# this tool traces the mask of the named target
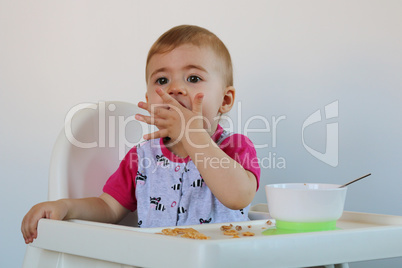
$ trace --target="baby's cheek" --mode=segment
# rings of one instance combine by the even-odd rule
[[[158,96],[156,96],[148,98],[148,102],[146,102],[150,105],[156,105],[163,104],[163,103],[162,99]]]
[[[163,102],[162,98],[155,92],[155,89],[148,89],[147,93],[146,94],[147,103],[150,104],[162,104]]]

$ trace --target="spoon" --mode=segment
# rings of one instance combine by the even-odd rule
[[[362,179],[371,175],[371,173],[370,173],[368,174],[367,174],[363,176],[349,182],[339,187],[340,188],[342,188],[349,185]]]

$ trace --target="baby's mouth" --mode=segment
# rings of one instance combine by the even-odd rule
[[[183,102],[179,101],[178,102],[179,104],[185,108],[189,109],[187,107]]]

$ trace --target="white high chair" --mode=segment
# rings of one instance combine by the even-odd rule
[[[70,110],[66,117],[65,124],[54,145],[50,164],[48,197],[49,201],[65,198],[81,198],[101,195],[104,184],[109,177],[118,167],[121,160],[130,148],[141,141],[143,135],[148,126],[134,119],[134,114],[143,112],[135,105],[127,102],[109,101],[110,102],[86,103],[77,105]],[[54,266],[61,261],[53,262],[63,256],[49,256],[45,262],[43,256],[51,255],[48,251],[37,254],[38,249],[28,245],[23,267],[65,267],[63,266]],[[137,226],[137,220],[136,213],[130,213],[118,224],[132,226]]]

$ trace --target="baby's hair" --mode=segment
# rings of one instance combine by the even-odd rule
[[[167,53],[180,46],[186,44],[191,44],[200,47],[210,47],[214,52],[222,61],[224,68],[223,73],[226,86],[233,86],[233,71],[230,53],[224,44],[215,34],[204,28],[192,25],[180,25],[169,30],[160,36],[152,46],[149,51],[146,64],[146,81],[148,78],[148,70],[147,70],[149,62],[153,55],[158,54]]]

